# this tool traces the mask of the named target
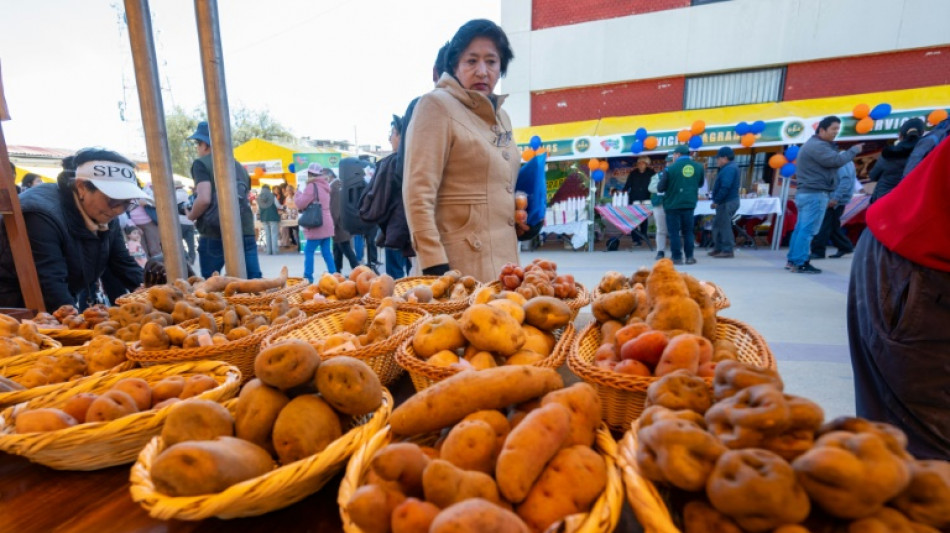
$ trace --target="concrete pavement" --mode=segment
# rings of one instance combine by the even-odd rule
[[[851,257],[813,261],[814,265],[824,270],[822,274],[794,274],[784,270],[786,249],[775,251],[762,248],[756,250],[742,247],[736,250],[735,259],[716,259],[708,257],[705,249],[696,249],[697,264],[679,267],[700,279],[713,281],[723,289],[732,304],[721,315],[744,321],[760,332],[773,350],[789,393],[804,396],[817,402],[826,410],[826,418],[854,414],[854,395],[847,339],[845,309]],[[559,272],[574,274],[576,280],[592,290],[606,271],[614,270],[629,274],[639,267],[652,265],[655,253],[644,247],[631,248],[626,239],[619,250],[612,252],[596,251],[592,252],[564,250],[558,243],[550,242],[538,250],[521,254],[522,264],[539,257],[555,261]],[[276,276],[282,266],[288,265],[291,276],[302,276],[303,255],[287,252],[274,256],[259,256],[264,276]],[[586,324],[591,318],[589,312],[581,312],[577,324]],[[315,271],[322,272],[325,267],[318,254]]]

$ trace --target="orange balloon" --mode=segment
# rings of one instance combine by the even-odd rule
[[[264,169],[261,167],[256,167],[254,171],[254,176],[258,178],[259,178],[265,174]]]
[[[600,162],[599,169],[605,172],[609,171],[609,162],[605,160]]]
[[[768,161],[769,166],[773,169],[779,169],[783,166],[788,162],[787,158],[782,154],[778,153],[770,157]]]
[[[592,171],[595,170],[599,168],[599,160],[595,158],[593,158],[589,160],[588,165],[588,169]]]
[[[522,159],[526,162],[531,160],[536,155],[535,151],[529,148],[526,148],[522,153]]]
[[[754,144],[756,139],[755,134],[747,133],[742,136],[740,140],[740,144],[745,147],[750,147]]]
[[[948,118],[948,114],[947,110],[943,109],[936,109],[929,114],[927,119],[929,124],[932,126],[934,126],[939,123]]]
[[[692,135],[700,135],[704,132],[706,127],[705,122],[701,120],[696,120],[692,125],[690,131]]]
[[[648,136],[644,141],[644,148],[647,150],[652,150],[657,147],[658,141],[656,137],[652,136]]]
[[[677,132],[677,140],[682,143],[687,143],[692,135],[691,130],[684,130]]]
[[[859,134],[867,134],[873,129],[874,125],[874,120],[869,117],[865,117],[860,119],[855,126],[855,131]]]
[[[869,116],[870,110],[869,105],[862,103],[855,106],[852,113],[854,118],[861,120]]]

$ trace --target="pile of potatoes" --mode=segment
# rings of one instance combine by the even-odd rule
[[[339,273],[323,273],[317,281],[305,288],[301,294],[304,301],[324,302],[346,300],[362,297],[367,295],[378,300],[393,295],[395,280],[387,274],[379,275],[365,265],[359,265],[346,277]]]
[[[592,386],[580,383],[564,389],[561,377],[552,369],[529,367],[501,367],[479,372],[461,372],[412,397],[394,411],[390,422],[396,436],[440,435],[432,447],[399,440],[380,449],[370,461],[358,488],[345,506],[352,521],[366,533],[436,533],[470,531],[541,532],[570,515],[588,512],[607,484],[607,464],[592,447],[600,420],[600,402]]]
[[[220,327],[214,315],[202,308],[183,300],[177,301],[170,321],[161,316],[139,327],[140,348],[144,351],[154,351],[178,348],[194,348],[217,345],[223,345],[259,332],[273,326],[284,324],[294,319],[303,317],[304,313],[298,308],[290,306],[286,297],[278,297],[272,300],[268,311],[255,311],[241,304],[229,304],[222,299],[223,306],[218,312],[222,314]],[[188,320],[197,319],[197,326],[193,329],[186,329],[176,324],[175,319],[184,318]]]
[[[704,377],[712,377],[717,361],[737,358],[737,348],[730,340],[716,340],[716,311],[711,298],[711,288],[687,274],[676,272],[670,259],[661,259],[655,264],[652,270],[641,269],[629,278],[617,272],[606,272],[599,285],[600,293],[592,303],[592,313],[600,326],[601,344],[596,353],[594,364],[599,367],[637,376],[661,376],[681,368]]]
[[[409,303],[425,303],[442,302],[454,300],[463,300],[469,297],[478,285],[477,280],[471,276],[464,276],[457,270],[450,270],[441,276],[430,284],[420,284],[413,287],[398,296],[402,297]]]
[[[61,408],[41,408],[22,411],[15,418],[15,429],[17,433],[29,433],[54,431],[67,428],[78,424],[109,421],[152,409],[161,409],[185,399],[191,398],[218,386],[216,379],[204,374],[195,374],[187,377],[179,376],[170,376],[151,383],[143,379],[132,377],[119,380],[108,390],[100,394],[90,392],[77,394],[68,399]]]
[[[52,313],[40,312],[33,318],[33,322],[45,329],[92,329],[99,323],[109,319],[108,307],[102,304],[96,304],[87,308],[81,313],[72,305],[67,304],[60,307]]]
[[[8,315],[0,314],[0,359],[6,358],[38,351],[46,344],[53,342],[49,336],[40,334],[35,323],[27,320],[22,323]]]
[[[553,261],[537,258],[524,268],[512,262],[504,265],[498,279],[504,290],[516,291],[526,298],[530,299],[536,296],[552,296],[563,299],[572,299],[577,297],[579,292],[572,274],[557,275],[557,265]]]
[[[309,341],[321,356],[326,357],[349,353],[357,350],[388,339],[403,330],[406,326],[397,324],[398,301],[392,297],[387,297],[382,299],[380,304],[375,309],[371,320],[367,308],[358,304],[351,307],[345,316],[342,323],[342,331]]]
[[[0,381],[0,393],[33,388],[39,386],[70,381],[102,371],[109,370],[125,362],[127,347],[122,341],[109,336],[100,336],[87,343],[83,352],[59,352],[39,357],[29,369],[21,375],[10,380],[20,386],[6,385],[10,390],[4,390],[4,384]]]
[[[233,414],[226,408],[216,402],[191,400],[172,406],[162,432],[165,448],[152,463],[151,476],[157,491],[170,496],[190,496],[217,493],[236,483],[265,474],[279,464],[286,465],[321,452],[344,433],[356,418],[372,413],[381,405],[383,393],[378,377],[365,363],[354,358],[342,356],[323,361],[311,345],[301,340],[286,340],[263,349],[255,360],[256,378],[245,384],[241,391]]]
[[[550,356],[557,342],[553,332],[571,322],[572,311],[564,301],[553,297],[537,297],[527,300],[520,294],[512,291],[495,292],[490,290],[484,292],[492,298],[485,303],[476,303],[465,310],[458,319],[446,314],[437,315],[422,324],[413,335],[412,346],[416,356],[435,366],[453,368],[461,370],[472,369],[482,370],[504,365],[528,365],[536,363]]]
[[[937,460],[915,460],[907,450],[906,434],[892,425],[846,416],[825,422],[822,407],[805,398],[788,394],[779,376],[772,370],[753,367],[734,361],[724,361],[716,369],[712,392],[703,380],[682,370],[664,376],[648,387],[647,407],[638,421],[635,460],[643,477],[676,490],[678,506],[682,506],[684,533],[857,533],[872,532],[933,533],[950,530],[950,462]]]

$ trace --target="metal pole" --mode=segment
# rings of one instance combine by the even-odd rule
[[[243,236],[237,194],[237,179],[231,142],[230,121],[225,82],[223,53],[221,47],[217,0],[195,0],[195,6],[204,84],[209,120],[214,170],[214,176],[227,275],[244,278],[247,274],[244,253]]]
[[[137,87],[145,133],[147,151],[165,267],[169,280],[188,278],[182,245],[182,238],[177,206],[163,105],[150,17],[148,0],[125,0],[125,8]]]
[[[789,193],[791,178],[789,177],[781,177],[782,182],[780,196],[780,213],[776,218],[773,228],[772,241],[771,249],[774,251],[780,249],[782,232],[786,211],[787,201]]]

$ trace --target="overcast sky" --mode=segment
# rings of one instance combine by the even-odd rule
[[[401,114],[412,98],[431,89],[431,69],[437,49],[467,20],[483,17],[500,23],[500,0],[218,0],[229,105],[265,110],[300,137],[358,141],[387,147],[391,114]],[[75,149],[96,144],[127,153],[145,153],[128,34],[118,23],[124,9],[122,0],[2,0],[3,25],[0,31],[0,65],[11,121],[2,123],[7,144]],[[193,0],[152,0],[151,7],[166,111],[176,104],[189,111],[205,104]],[[120,118],[121,102],[127,104],[125,123]]]

